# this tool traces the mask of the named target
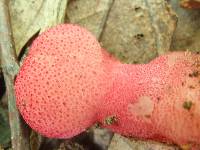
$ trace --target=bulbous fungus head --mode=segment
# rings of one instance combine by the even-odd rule
[[[30,49],[29,54],[25,60],[16,79],[15,88],[17,101],[16,102],[19,110],[26,122],[34,129],[40,133],[48,137],[67,138],[78,134],[90,126],[95,122],[95,115],[97,111],[97,107],[104,92],[104,88],[102,88],[106,81],[106,69],[102,65],[103,61],[102,60],[105,56],[102,55],[101,47],[95,37],[85,29],[76,25],[64,24],[52,28],[41,34],[33,43]]]

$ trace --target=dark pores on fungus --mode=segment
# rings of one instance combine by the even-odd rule
[[[62,24],[47,30],[35,39],[15,81],[15,89],[17,106],[26,123],[32,128],[44,136],[56,138],[70,138],[82,132],[97,122],[101,122],[103,126],[123,135],[145,139],[151,139],[159,141],[175,143],[181,145],[189,144],[196,145],[200,145],[200,80],[199,76],[200,66],[200,56],[187,52],[174,52],[159,57],[147,64],[134,65],[130,64],[123,64],[103,50],[99,43],[91,33],[85,29],[77,25],[67,24]],[[105,123],[106,119],[110,121],[109,124]]]

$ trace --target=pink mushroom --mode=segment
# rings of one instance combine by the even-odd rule
[[[27,123],[35,130],[47,137],[62,138],[70,138],[82,132],[95,123],[98,122],[114,131],[127,136],[136,137],[144,139],[150,139],[167,142],[172,142],[181,145],[187,144],[196,146],[200,144],[200,79],[199,75],[200,57],[198,54],[193,54],[185,52],[176,52],[161,56],[147,64],[136,65],[122,64],[103,50],[94,36],[85,29],[76,25],[64,24],[52,28],[41,34],[32,44],[29,54],[25,60],[16,79],[15,87],[18,109]]]

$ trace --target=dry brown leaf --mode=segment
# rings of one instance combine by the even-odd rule
[[[171,9],[165,1],[161,0],[143,0],[145,1],[137,0],[136,1],[130,0],[116,0],[113,5],[111,9],[104,29],[101,37],[101,41],[104,47],[109,51],[114,54],[123,61],[127,63],[145,63],[149,61],[155,57],[159,54],[162,54],[168,51],[170,47],[171,40],[174,30],[176,26],[176,15]]]
[[[68,18],[71,23],[75,23],[87,28],[89,30],[98,38],[100,37],[102,31],[107,18],[108,13],[113,2],[113,0],[103,0],[99,1],[95,0],[74,0],[69,2],[67,10],[67,14]]]

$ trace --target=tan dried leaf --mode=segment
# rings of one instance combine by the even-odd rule
[[[175,14],[166,2],[162,0],[148,0],[143,1],[139,0],[116,0],[113,5],[108,16],[108,18],[100,40],[105,48],[109,51],[114,54],[123,61],[127,63],[145,63],[149,61],[158,55],[169,51],[171,40],[176,24],[177,19]]]
[[[109,150],[123,150],[121,149],[128,150],[179,150],[179,148],[177,147],[164,144],[156,142],[150,141],[144,141],[136,140],[128,138],[126,138],[117,134],[115,134],[108,149]]]
[[[68,18],[71,23],[75,23],[87,28],[89,30],[98,38],[99,38],[103,29],[105,22],[106,22],[108,13],[113,2],[113,0],[100,0],[102,1],[96,0],[75,0],[69,2],[67,10],[67,14]]]
[[[33,35],[39,31],[42,31],[56,24],[64,22],[65,12],[67,4],[67,0],[36,0],[38,1],[32,0],[11,0],[9,4],[10,10],[12,27],[13,31],[14,40],[17,54],[19,54],[22,48]]]

